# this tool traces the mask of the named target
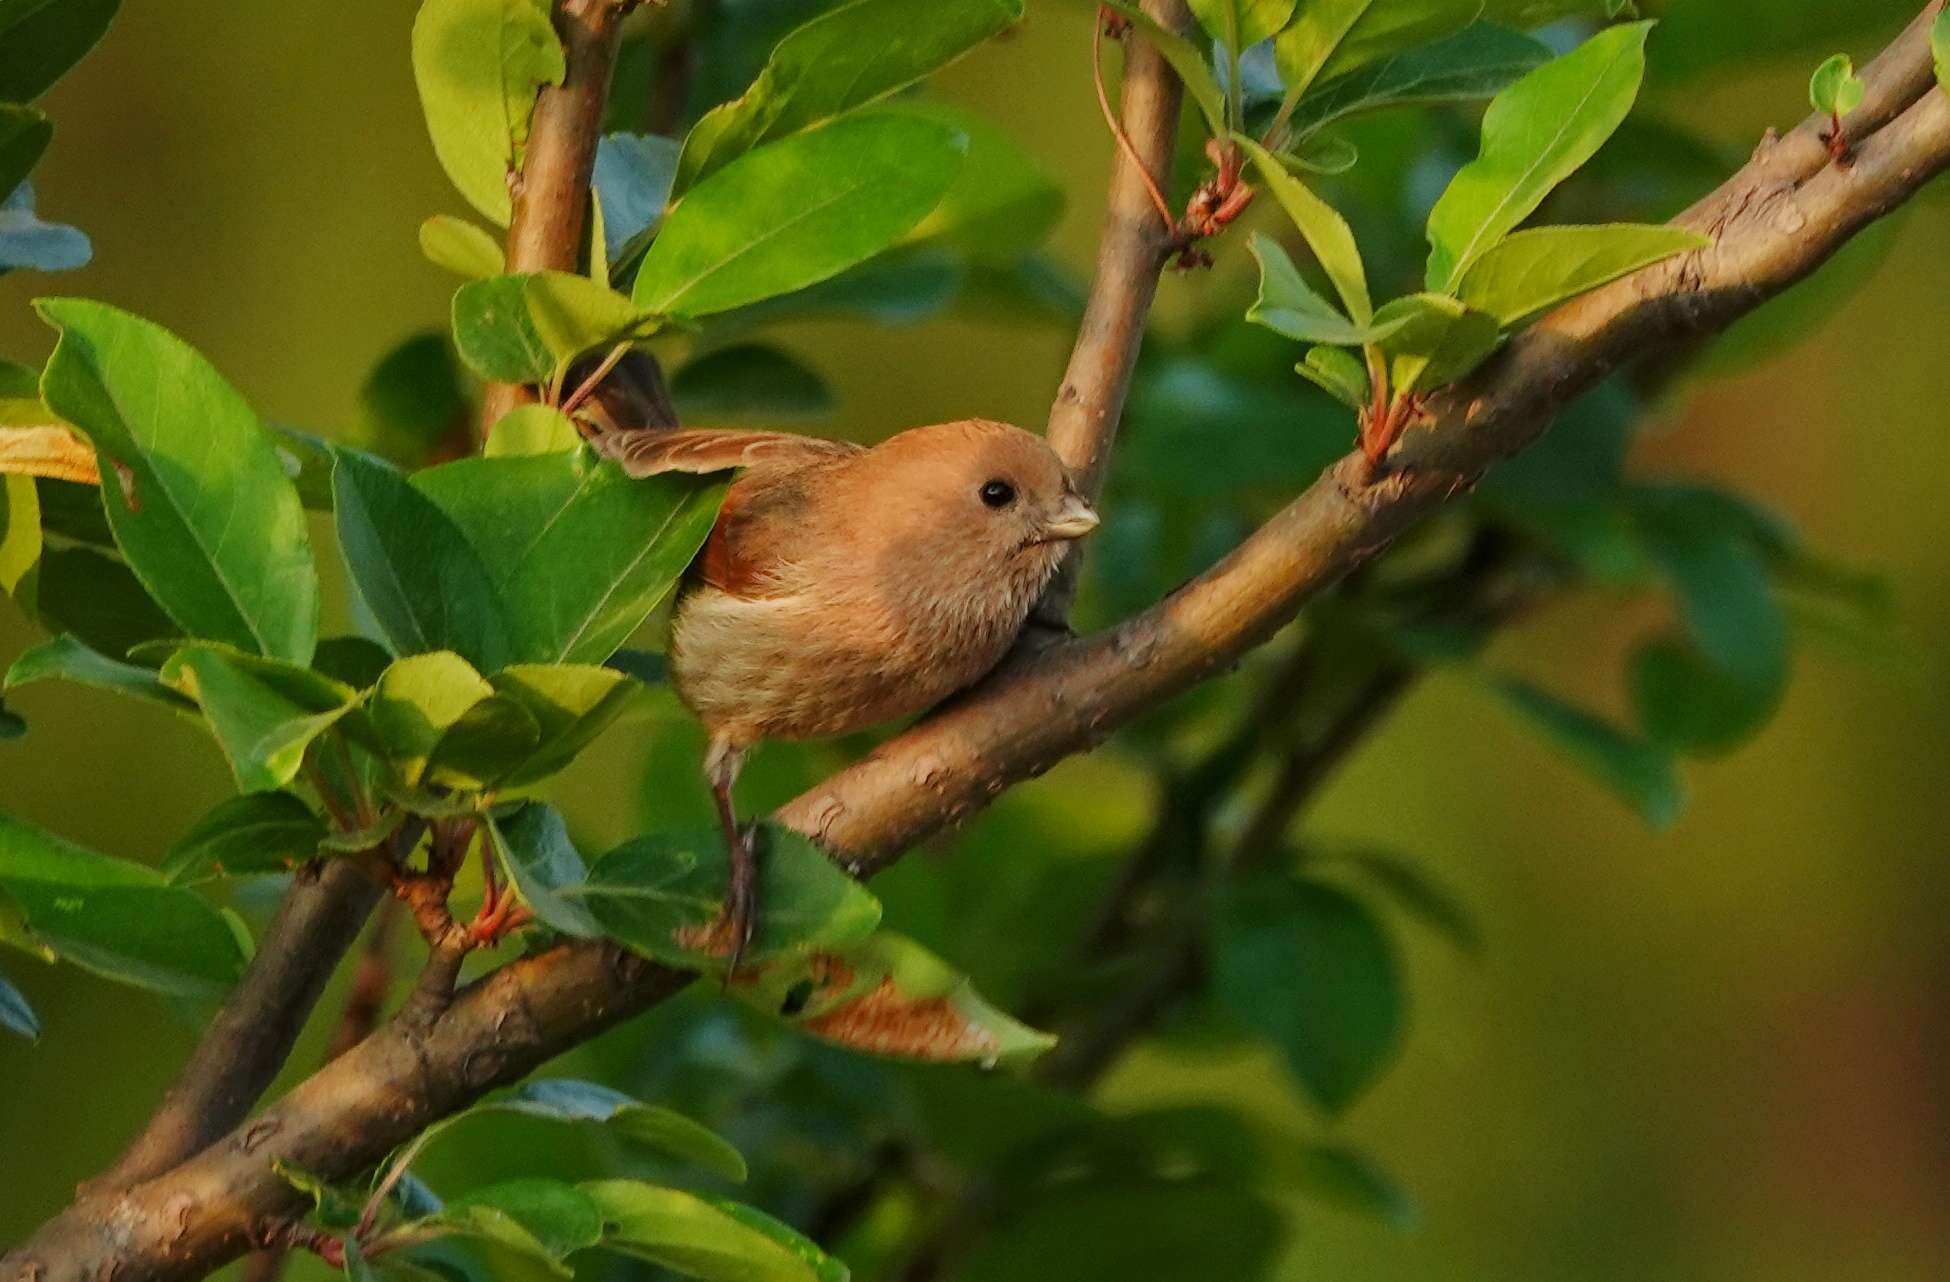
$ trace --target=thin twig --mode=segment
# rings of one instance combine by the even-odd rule
[[[1161,226],[1169,233],[1175,226],[1175,218],[1167,199],[1110,103],[1104,79],[1101,52],[1104,35],[1104,25],[1101,15],[1094,25],[1091,45],[1093,85],[1103,118],[1126,160],[1142,178],[1158,214]]]

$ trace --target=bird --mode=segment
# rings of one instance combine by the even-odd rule
[[[1100,519],[1072,473],[1042,437],[1003,422],[972,418],[904,430],[873,446],[778,431],[672,427],[606,428],[591,433],[593,446],[631,477],[735,472],[713,526],[680,584],[672,612],[668,670],[676,695],[709,732],[703,766],[727,847],[731,879],[718,927],[729,976],[737,971],[755,923],[759,879],[752,834],[738,824],[731,791],[748,752],[763,739],[806,740],[850,733],[925,711],[990,672],[1008,652],[1072,543],[1096,529]]]

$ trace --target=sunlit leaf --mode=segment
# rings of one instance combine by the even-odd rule
[[[162,667],[162,682],[196,700],[221,745],[242,792],[272,791],[288,785],[296,776],[311,742],[351,710],[357,697],[350,688],[305,668],[204,643],[182,649]]]
[[[504,272],[505,254],[499,242],[488,232],[468,220],[449,215],[435,215],[424,221],[419,229],[418,240],[423,256],[435,265],[469,279],[484,279]]]
[[[458,191],[496,225],[507,226],[511,211],[507,174],[519,168],[536,93],[541,85],[560,83],[565,71],[562,49],[543,0],[425,0],[413,26],[411,63],[435,153]]]
[[[1259,264],[1261,276],[1258,298],[1246,314],[1246,319],[1300,342],[1342,346],[1357,346],[1377,342],[1408,322],[1405,316],[1387,325],[1355,325],[1308,286],[1282,247],[1271,239],[1255,232],[1248,244]]]
[[[42,529],[37,491],[32,477],[8,474],[0,478],[0,589],[11,595],[17,592],[22,580],[39,562],[43,548]]]
[[[1164,28],[1135,4],[1120,0],[1106,0],[1105,6],[1130,19],[1141,38],[1150,42],[1178,75],[1188,95],[1198,107],[1212,136],[1216,138],[1225,138],[1229,127],[1225,92],[1219,83],[1204,53],[1189,40]]]
[[[1838,117],[1848,115],[1859,107],[1866,94],[1867,83],[1856,74],[1852,60],[1847,54],[1836,54],[1822,63],[1811,78],[1809,92],[1810,102],[1816,111]]]
[[[1486,252],[1466,271],[1457,287],[1457,296],[1469,307],[1493,316],[1506,328],[1514,328],[1559,303],[1682,252],[1711,245],[1710,238],[1688,229],[1657,225],[1609,224],[1598,226],[1542,227],[1514,233]]]
[[[1496,319],[1446,295],[1425,293],[1406,296],[1384,305],[1375,315],[1376,326],[1389,331],[1379,344],[1390,359],[1391,382],[1397,394],[1425,392],[1457,382],[1493,354],[1502,333]]]
[[[750,1208],[677,1190],[624,1179],[586,1182],[580,1186],[600,1207],[604,1223],[603,1247],[649,1261],[686,1276],[712,1282],[846,1282],[848,1270],[800,1234]]]
[[[584,352],[625,339],[646,337],[656,326],[624,296],[585,276],[564,272],[538,272],[524,277],[522,294],[535,333],[555,359],[557,369]]]
[[[468,367],[485,380],[505,383],[536,384],[548,382],[557,367],[557,359],[538,329],[526,299],[527,274],[506,274],[469,282],[456,291],[451,306],[451,320],[456,348]]]
[[[1344,218],[1310,189],[1276,157],[1245,135],[1233,136],[1252,159],[1261,178],[1298,229],[1336,289],[1349,317],[1359,326],[1366,326],[1375,319],[1364,266],[1352,233]]]
[[[583,439],[572,420],[555,407],[543,404],[529,404],[517,407],[495,423],[490,431],[483,450],[484,455],[491,458],[553,453],[574,449]]]
[[[302,507],[269,439],[244,401],[199,354],[160,327],[107,306],[83,300],[40,300],[36,308],[62,333],[42,380],[48,408],[87,432],[105,464],[126,471],[128,481],[105,491],[108,515],[121,551],[151,596],[191,634],[298,664],[308,663],[316,640],[320,595]]]
[[[562,1262],[570,1253],[596,1245],[603,1235],[604,1221],[596,1202],[573,1185],[542,1178],[527,1178],[474,1188],[450,1199],[434,1214],[406,1223],[397,1232],[407,1240],[456,1234],[490,1242],[545,1265],[559,1277],[573,1277],[573,1272]]]

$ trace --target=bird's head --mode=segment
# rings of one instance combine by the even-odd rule
[[[904,431],[874,449],[875,463],[901,478],[897,510],[887,513],[889,524],[916,555],[936,555],[955,562],[980,561],[991,565],[1054,566],[1066,544],[1093,531],[1100,522],[1092,506],[1080,495],[1070,473],[1042,437],[1006,424],[987,420],[966,420]]]

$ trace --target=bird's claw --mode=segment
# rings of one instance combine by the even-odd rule
[[[754,933],[757,902],[757,833],[752,827],[741,829],[730,851],[730,875],[727,896],[721,912],[720,924],[729,941],[729,946],[724,981],[727,986],[738,970]]]

